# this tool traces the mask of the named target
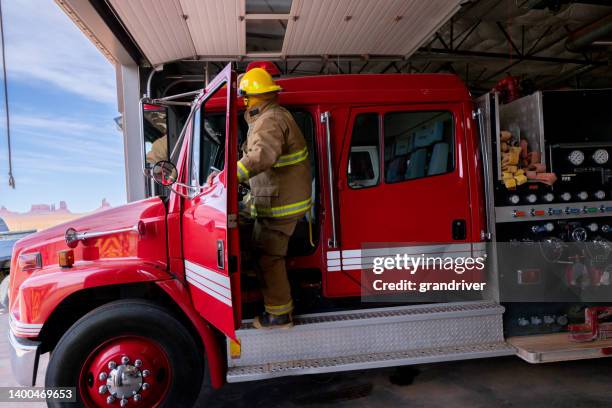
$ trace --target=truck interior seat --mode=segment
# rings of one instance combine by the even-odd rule
[[[425,176],[425,172],[427,161],[427,148],[420,148],[413,153],[410,157],[404,179],[413,179],[423,177]]]
[[[448,165],[449,149],[449,143],[436,143],[433,148],[428,168],[427,174],[428,176],[433,175],[445,173],[447,170]]]

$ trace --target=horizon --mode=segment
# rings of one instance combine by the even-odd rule
[[[25,211],[20,211],[12,209],[7,206],[0,203],[0,211],[4,210],[11,213],[15,214],[24,215],[30,213],[35,210],[34,206],[48,206],[51,210],[60,211],[62,208],[62,203],[65,203],[65,209],[71,213],[80,214],[90,212],[100,208],[104,206],[105,203],[107,207],[116,207],[110,201],[103,197],[95,208],[87,209],[83,211],[73,211],[70,206],[67,200],[61,200],[57,202],[32,202],[29,208]]]

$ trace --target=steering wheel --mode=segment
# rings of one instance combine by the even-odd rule
[[[239,183],[238,186],[238,195],[239,201],[243,201],[242,200],[250,191],[250,187],[247,185],[243,183]]]

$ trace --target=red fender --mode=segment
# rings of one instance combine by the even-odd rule
[[[137,258],[133,259],[117,258],[77,263],[73,268],[62,268],[58,266],[51,266],[35,271],[20,283],[18,290],[18,294],[12,304],[10,316],[22,325],[43,325],[61,302],[69,296],[82,290],[100,287],[145,282],[151,282],[174,278],[161,265],[145,262]],[[22,337],[36,337],[39,333],[24,333]]]

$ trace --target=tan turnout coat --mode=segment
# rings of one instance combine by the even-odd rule
[[[279,105],[274,100],[245,112],[245,118],[249,126],[246,142],[242,145],[243,155],[238,164],[238,176],[240,181],[249,181],[252,199],[251,214],[257,217],[285,218],[302,216],[311,206],[311,172],[306,143],[302,133],[289,111]]]

